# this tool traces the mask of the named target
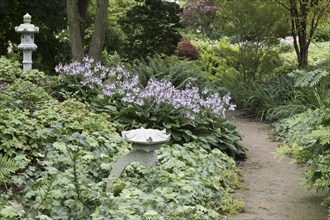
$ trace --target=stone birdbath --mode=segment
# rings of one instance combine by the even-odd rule
[[[126,167],[126,166],[135,161],[140,162],[143,166],[148,167],[152,166],[157,160],[157,154],[155,150],[160,149],[161,145],[166,142],[170,141],[170,135],[166,134],[166,130],[149,129],[139,128],[141,129],[136,129],[122,132],[122,135],[126,141],[132,144],[133,150],[128,153],[119,159],[113,166],[109,176],[110,181],[108,183],[107,188],[108,190],[112,182],[111,179],[113,176],[119,178]]]

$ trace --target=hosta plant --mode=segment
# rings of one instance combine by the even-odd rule
[[[80,69],[71,64],[69,65],[60,65],[57,69],[61,74],[66,75],[79,74],[81,85],[100,92],[99,96],[91,104],[99,111],[107,111],[117,120],[123,123],[125,129],[140,127],[167,129],[173,134],[173,143],[182,143],[194,140],[202,141],[208,149],[218,148],[234,156],[237,155],[245,157],[245,149],[239,144],[240,138],[234,127],[229,124],[227,120],[223,118],[227,110],[234,110],[235,106],[230,101],[230,93],[223,96],[217,93],[211,92],[206,89],[200,91],[198,87],[187,84],[184,89],[179,89],[174,86],[169,81],[150,78],[144,88],[139,82],[139,75],[131,73],[121,66],[110,69],[105,69],[100,73],[93,74],[93,70],[85,71],[87,65],[79,64],[85,68]]]

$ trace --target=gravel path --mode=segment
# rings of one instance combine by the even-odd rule
[[[305,168],[290,163],[290,159],[285,157],[282,161],[273,156],[279,143],[273,142],[269,137],[270,132],[269,125],[262,123],[240,118],[238,117],[235,121],[238,131],[243,137],[243,144],[249,149],[248,154],[248,159],[240,164],[242,178],[246,188],[237,192],[236,196],[244,199],[246,206],[245,212],[239,215],[228,217],[229,220],[327,220],[327,208],[320,205],[320,203],[327,193],[317,193],[313,190],[309,191],[300,184]]]

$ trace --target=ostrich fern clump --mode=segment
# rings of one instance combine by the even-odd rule
[[[314,71],[307,72],[303,70],[295,70],[287,75],[294,79],[295,83],[295,87],[314,87],[323,79],[327,76],[330,75],[330,73],[325,70],[321,69],[315,69],[317,70],[312,70]]]
[[[17,163],[12,159],[7,157],[8,156],[2,155],[0,153],[0,182],[5,182],[7,178],[8,175],[12,172],[14,172],[19,169],[19,167]]]

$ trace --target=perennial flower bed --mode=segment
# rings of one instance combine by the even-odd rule
[[[152,78],[145,87],[140,85],[138,76],[120,67],[110,69],[86,58],[83,63],[76,63],[57,67],[57,71],[64,71],[57,77],[45,77],[41,71],[23,72],[20,80],[16,79],[9,81],[0,97],[0,151],[4,156],[0,160],[10,160],[12,167],[0,167],[0,171],[7,169],[0,179],[0,218],[9,219],[174,219],[182,218],[201,219],[219,219],[224,215],[237,212],[243,208],[243,202],[233,198],[230,192],[239,187],[239,172],[232,157],[239,154],[244,155],[246,150],[239,144],[240,138],[233,125],[222,115],[229,109],[233,109],[229,94],[222,97],[218,94],[206,91],[200,92],[197,87],[189,86],[181,91],[168,82]],[[109,192],[104,191],[109,173],[115,161],[129,151],[130,146],[123,140],[118,131],[135,127],[142,127],[166,128],[172,134],[173,140],[158,152],[159,159],[156,165],[150,168],[145,168],[135,163],[128,166],[122,177],[114,182]],[[49,94],[57,97],[59,93],[64,94],[58,101]],[[34,89],[24,90],[27,86]],[[40,80],[33,80],[36,76]]]

